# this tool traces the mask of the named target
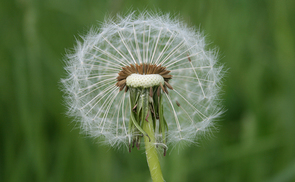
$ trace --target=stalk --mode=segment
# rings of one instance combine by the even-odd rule
[[[149,113],[148,122],[145,120],[144,119],[143,130],[148,134],[149,138],[146,136],[144,136],[145,147],[147,160],[151,176],[153,182],[164,182],[164,181],[159,160],[158,155],[155,144],[155,137],[153,123],[151,112],[149,110],[148,115]]]

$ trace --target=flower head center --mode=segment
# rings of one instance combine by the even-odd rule
[[[132,87],[136,88],[138,87],[147,88],[155,86],[159,86],[160,84],[164,85],[164,79],[161,75],[157,74],[150,74],[146,75],[136,74],[130,74],[126,79],[126,85]]]
[[[138,64],[122,67],[122,69],[118,74],[116,86],[120,87],[120,91],[124,89],[125,87],[125,91],[126,93],[129,87],[136,88],[150,88],[155,86],[159,86],[163,89],[162,90],[168,93],[166,87],[170,88],[168,89],[173,89],[171,85],[167,82],[172,78],[172,75],[168,74],[171,72],[170,71],[165,69],[167,68],[160,65],[152,64],[145,64],[147,63],[143,64],[138,65]]]

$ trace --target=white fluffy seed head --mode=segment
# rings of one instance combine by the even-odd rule
[[[171,18],[168,14],[162,14],[143,12],[136,16],[136,12],[123,17],[108,19],[97,29],[93,29],[83,38],[83,42],[78,42],[74,53],[68,56],[66,63],[66,69],[68,76],[62,80],[64,87],[66,101],[69,109],[69,114],[75,117],[83,132],[95,138],[103,137],[105,143],[114,147],[127,146],[133,137],[128,131],[131,109],[129,92],[119,91],[120,88],[116,86],[118,74],[124,66],[147,64],[166,67],[172,77],[169,83],[174,89],[169,90],[169,94],[163,93],[163,111],[169,130],[166,134],[167,144],[173,148],[177,145],[182,143],[196,143],[201,136],[212,128],[214,121],[222,112],[219,95],[221,82],[224,71],[222,65],[218,65],[216,51],[207,49],[205,42],[205,38],[201,32],[194,28],[190,28],[182,22],[175,18]],[[126,83],[130,85],[146,87],[163,82],[156,76],[144,76],[132,75]],[[156,127],[155,134],[157,139],[156,143],[162,143],[162,136]]]
[[[164,80],[162,76],[158,74],[150,74],[146,75],[136,74],[131,74],[131,75],[127,77],[126,81],[126,85],[132,87],[136,88],[139,87],[143,88],[147,88],[155,86],[159,86],[160,84],[164,85]]]

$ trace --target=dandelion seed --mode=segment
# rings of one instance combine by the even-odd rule
[[[137,16],[133,13],[125,17],[120,17],[116,20],[108,20],[98,29],[92,29],[84,38],[82,43],[78,42],[74,53],[68,56],[66,69],[69,76],[62,80],[66,94],[65,98],[69,108],[69,114],[76,117],[83,131],[88,135],[95,137],[103,136],[106,144],[115,147],[126,146],[130,151],[134,146],[139,149],[141,144],[141,139],[145,136],[166,154],[169,146],[174,147],[183,143],[194,143],[198,141],[198,136],[211,128],[214,120],[220,115],[221,111],[218,97],[220,82],[223,75],[222,66],[217,66],[217,55],[211,50],[206,50],[204,35],[167,15],[150,14],[145,12]],[[152,122],[155,139],[151,138],[144,128],[145,122]]]

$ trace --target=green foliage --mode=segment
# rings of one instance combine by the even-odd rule
[[[221,60],[229,69],[224,85],[223,101],[227,110],[222,119],[217,124],[220,132],[215,132],[212,139],[203,140],[198,146],[185,147],[181,150],[176,149],[167,151],[168,155],[161,158],[163,174],[168,182],[191,181],[279,181],[295,181],[295,60],[295,1],[281,0],[257,1],[219,0],[158,1],[154,0],[145,1],[127,0],[92,1],[48,0],[40,1],[29,0],[27,1],[0,1],[0,86],[0,181],[8,182],[13,181],[69,181],[73,182],[77,181],[149,181],[150,177],[143,150],[139,151],[133,150],[131,154],[124,150],[118,151],[99,145],[96,141],[79,135],[79,131],[66,115],[58,82],[64,75],[62,59],[66,48],[72,48],[76,36],[83,33],[98,21],[103,21],[105,14],[113,15],[118,12],[126,13],[131,8],[142,10],[155,9],[180,15],[189,25],[199,26],[207,36],[207,41],[214,41],[214,45],[219,45]]]

